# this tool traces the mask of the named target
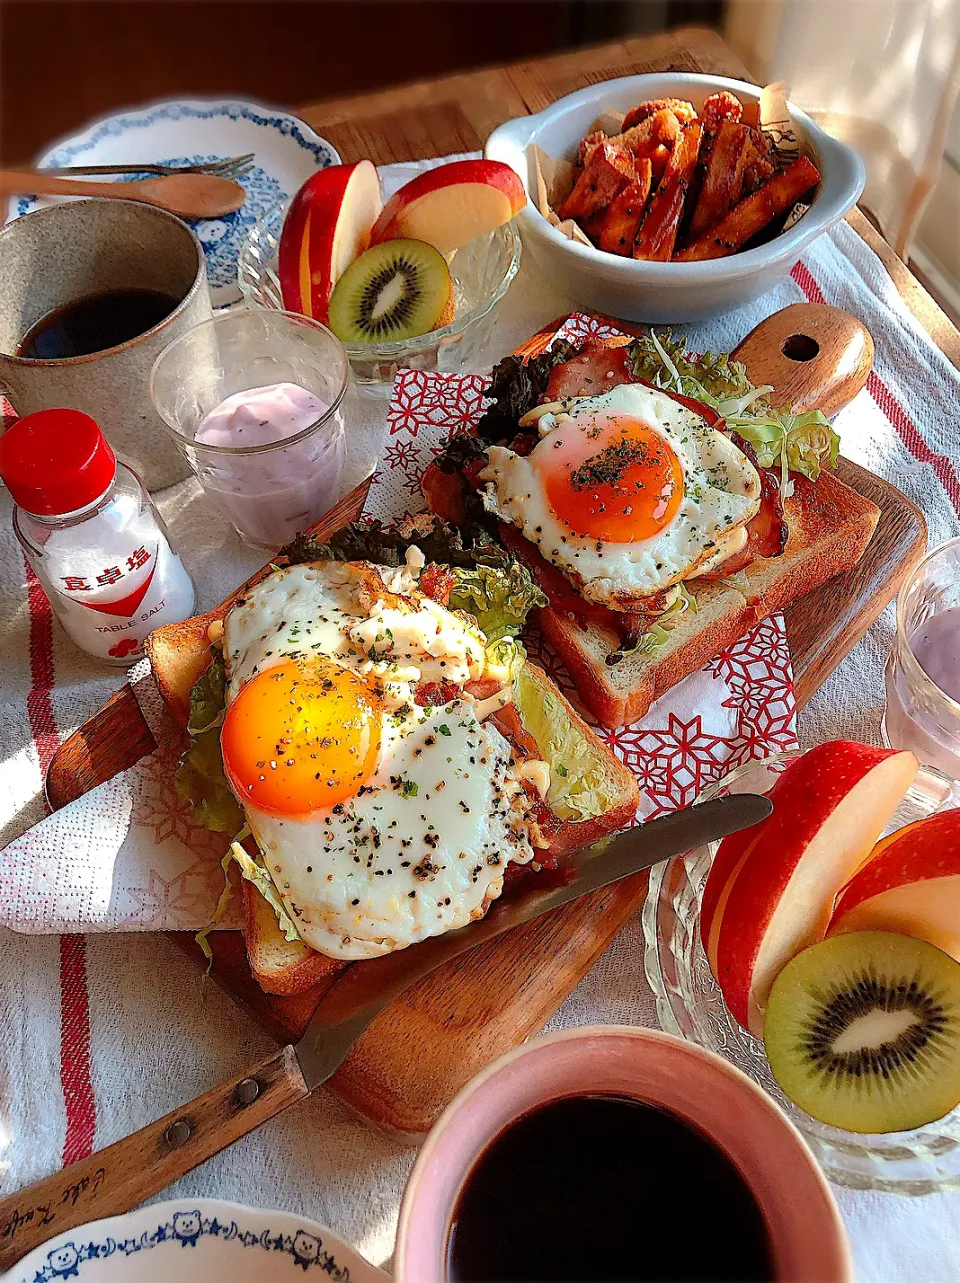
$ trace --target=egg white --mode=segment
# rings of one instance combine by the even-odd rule
[[[376,957],[471,921],[501,892],[506,864],[532,860],[530,796],[523,787],[509,742],[490,723],[478,721],[473,700],[463,696],[434,709],[414,703],[416,682],[450,681],[462,685],[483,674],[486,639],[470,617],[447,609],[416,591],[414,566],[397,571],[351,563],[317,563],[278,570],[255,587],[226,614],[223,639],[230,703],[253,676],[289,658],[306,663],[318,656],[381,679],[388,695],[380,726],[380,749],[376,771],[357,796],[304,817],[279,817],[239,798],[266,865],[305,944],[329,956],[346,960]]]
[[[731,533],[751,520],[760,507],[761,481],[756,468],[728,437],[706,423],[698,414],[653,389],[637,384],[624,384],[599,397],[579,398],[568,404],[569,417],[548,419],[545,434],[528,457],[502,447],[491,447],[481,479],[486,483],[484,502],[487,510],[518,527],[546,559],[563,571],[585,599],[621,608],[695,574],[697,567],[715,557],[720,546],[732,545]],[[684,475],[684,494],[677,513],[666,527],[651,538],[630,544],[588,539],[578,534],[551,508],[541,483],[538,466],[567,433],[589,431],[600,414],[626,414],[648,423],[670,443]]]
[[[534,856],[526,820],[527,797],[512,766],[510,744],[492,725],[477,721],[470,701],[458,700],[437,708],[412,707],[398,723],[387,722],[378,770],[360,795],[302,821],[271,816],[246,806],[247,818],[272,876],[304,942],[329,956],[354,960],[378,956],[463,925],[484,914],[487,903],[500,895],[507,862],[528,863]]]
[[[299,565],[278,570],[261,581],[230,609],[224,621],[224,647],[229,703],[253,676],[290,658],[303,661],[322,656],[363,673],[371,673],[393,685],[414,682],[451,681],[461,685],[480,676],[485,662],[485,637],[469,616],[448,609],[418,592],[412,572],[346,563],[324,562]]]

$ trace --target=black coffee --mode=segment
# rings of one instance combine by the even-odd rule
[[[174,310],[181,300],[162,292],[149,289],[131,288],[106,291],[82,297],[55,309],[36,321],[19,343],[16,355],[36,359],[62,359],[95,353],[117,346],[150,330]]]
[[[767,1231],[761,1211],[740,1172],[719,1148],[677,1116],[623,1097],[588,1095],[554,1102],[524,1116],[498,1136],[476,1162],[456,1206],[448,1247],[448,1275],[452,1283],[554,1283],[674,1281],[769,1281],[775,1277]]]

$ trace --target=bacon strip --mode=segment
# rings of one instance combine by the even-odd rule
[[[713,569],[696,578],[710,581],[727,577],[745,568],[758,558],[773,558],[781,555],[785,549],[789,531],[784,514],[779,469],[758,468],[762,484],[760,508],[747,526],[747,542],[741,550]],[[756,467],[755,457],[746,442],[737,437],[738,447],[746,453]]]
[[[595,396],[622,384],[635,381],[628,349],[625,345],[616,347],[606,346],[589,348],[578,356],[553,368],[544,395],[544,402],[560,401],[579,396]]]
[[[423,570],[419,579],[419,587],[424,594],[443,606],[448,606],[454,582],[454,576],[449,566],[430,563]]]

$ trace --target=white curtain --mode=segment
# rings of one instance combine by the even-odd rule
[[[866,162],[868,177],[862,203],[873,214],[887,240],[905,258],[921,213],[939,172],[950,118],[960,87],[960,0],[727,0],[725,38],[759,81],[785,80],[789,97],[832,134],[856,147]]]

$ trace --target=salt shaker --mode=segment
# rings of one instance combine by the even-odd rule
[[[171,549],[165,527],[138,475],[118,460],[95,420],[74,409],[49,409],[28,415],[14,423],[0,439],[0,474],[15,502],[13,529],[57,616],[74,642],[89,654],[111,665],[128,666],[143,655],[143,640],[156,626],[182,621],[194,612],[194,586],[180,559]]]

